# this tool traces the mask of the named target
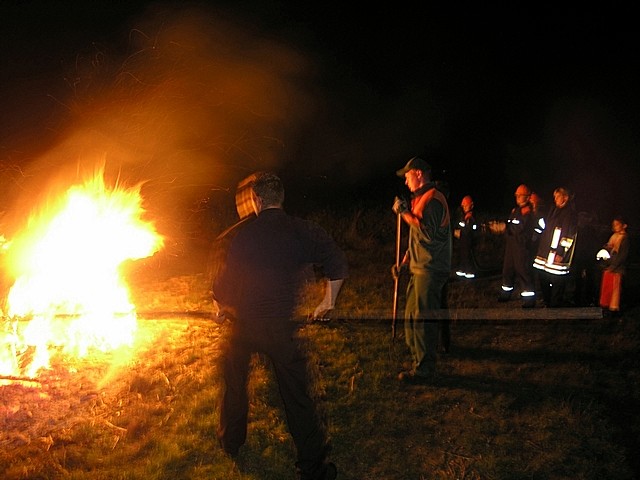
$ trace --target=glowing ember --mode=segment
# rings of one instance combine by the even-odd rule
[[[8,295],[6,307],[11,326],[0,332],[0,376],[35,376],[39,369],[50,365],[50,352],[54,350],[77,356],[85,356],[93,347],[105,351],[132,343],[137,326],[135,307],[131,302],[128,289],[119,271],[121,264],[126,261],[151,256],[161,248],[163,240],[151,224],[142,220],[143,211],[140,187],[106,189],[101,170],[94,178],[81,185],[72,186],[55,207],[32,216],[23,232],[11,240],[6,252],[8,264],[16,280]]]

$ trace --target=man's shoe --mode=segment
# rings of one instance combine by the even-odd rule
[[[408,371],[412,370],[415,366],[416,365],[412,362],[408,361],[404,361],[402,364],[402,369]]]
[[[422,375],[417,375],[415,371],[402,371],[398,376],[398,380],[403,383],[410,385],[427,385],[431,383],[435,375],[426,376]]]
[[[326,464],[326,467],[324,476],[322,480],[335,480],[337,477],[337,468],[334,463],[330,462]]]
[[[511,296],[511,294],[510,293],[506,293],[502,292],[498,297],[498,302],[507,302],[510,300]]]
[[[298,469],[298,480],[335,480],[337,477],[337,468],[333,462],[327,462],[322,464],[320,468],[316,468],[311,472],[304,472]]]
[[[222,449],[228,457],[235,458],[238,456],[239,452],[239,447],[235,448],[232,448],[223,444],[222,440],[219,439],[219,444]]]

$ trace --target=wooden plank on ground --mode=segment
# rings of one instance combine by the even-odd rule
[[[427,312],[427,318],[435,320],[474,321],[472,320],[489,321],[536,320],[591,320],[603,318],[602,309],[598,307],[542,308],[533,308],[527,309],[519,307],[505,308],[480,308],[431,310]],[[351,310],[337,309],[330,312],[327,319],[317,319],[321,321],[339,320],[350,321],[362,321],[369,320],[392,321],[392,310]],[[144,311],[138,313],[138,319],[155,320],[170,318],[175,319],[196,319],[214,322],[211,311],[172,312],[168,311]],[[401,311],[397,317],[397,322],[401,323],[404,319]],[[300,321],[307,321],[307,318],[299,318]]]
[[[602,309],[598,307],[543,308],[521,308],[492,308],[450,309],[432,310],[427,312],[427,317],[436,320],[561,320],[599,319],[603,318]],[[360,312],[362,311],[351,312],[344,310],[336,310],[330,313],[331,319],[354,320],[362,320],[371,319],[392,321],[392,310]],[[402,321],[402,314],[397,319]]]

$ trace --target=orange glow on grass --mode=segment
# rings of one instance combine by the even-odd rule
[[[140,186],[132,188],[106,188],[102,170],[83,184],[74,185],[54,204],[31,215],[24,230],[12,239],[6,253],[8,266],[15,280],[6,300],[6,313],[11,325],[0,332],[0,375],[34,377],[39,369],[49,367],[51,354],[55,351],[79,357],[86,356],[93,348],[105,351],[132,344],[137,325],[135,306],[131,303],[129,291],[119,269],[124,261],[150,257],[162,247],[163,240],[151,223],[144,221]]]

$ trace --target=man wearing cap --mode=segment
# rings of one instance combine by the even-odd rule
[[[400,177],[404,177],[407,186],[411,193],[410,205],[403,199],[396,197],[392,210],[409,226],[409,235],[408,248],[399,267],[394,266],[392,270],[394,277],[407,268],[410,274],[406,292],[405,320],[404,324],[405,340],[410,352],[412,360],[411,368],[400,373],[398,378],[403,382],[411,384],[425,383],[434,377],[436,370],[436,355],[438,340],[438,319],[429,318],[429,311],[441,308],[444,288],[448,280],[451,268],[452,246],[451,229],[449,209],[445,195],[436,188],[436,184],[431,179],[431,166],[420,157],[412,157],[404,167],[395,173]]]

